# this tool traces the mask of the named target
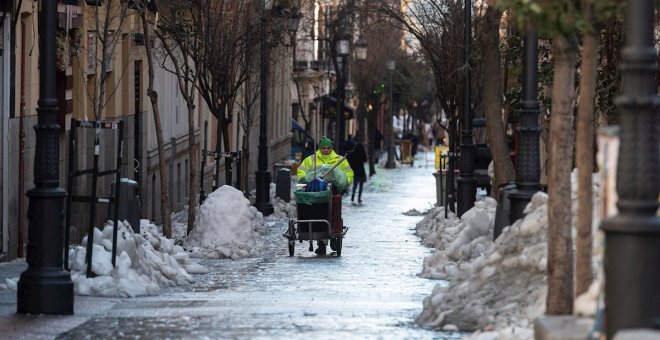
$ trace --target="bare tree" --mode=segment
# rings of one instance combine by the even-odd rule
[[[577,43],[574,35],[559,35],[553,38],[553,54],[555,62],[554,82],[552,88],[552,105],[549,142],[548,215],[548,290],[546,310],[546,314],[571,314],[573,306],[573,274],[574,266],[571,227],[571,172],[573,165],[573,147],[572,143],[573,115],[575,96],[575,70],[577,59]]]
[[[389,17],[393,19],[397,26],[414,36],[418,43],[434,74],[438,102],[448,119],[449,142],[452,153],[456,152],[457,138],[456,130],[459,112],[464,111],[463,95],[463,67],[470,67],[463,62],[463,2],[456,0],[441,1],[437,0],[417,1],[406,3],[403,11],[398,4],[380,4],[376,10],[382,11]],[[449,161],[449,167],[447,179],[450,205],[453,210],[453,171],[455,167],[455,161],[452,156]],[[442,125],[439,120],[438,125]]]
[[[592,242],[593,200],[592,177],[594,170],[593,160],[594,156],[594,104],[596,84],[597,58],[599,43],[599,38],[595,29],[590,27],[584,29],[579,91],[579,100],[577,124],[576,160],[578,171],[578,182],[577,199],[578,209],[576,225],[577,230],[576,249],[576,279],[575,296],[586,292],[593,279],[592,268]],[[592,20],[590,0],[581,0],[582,13],[586,20]]]
[[[94,30],[88,30],[88,44],[86,52],[88,58],[87,69],[81,71],[91,76],[85,84],[87,94],[92,110],[93,120],[102,120],[105,116],[105,107],[119,87],[121,78],[125,69],[128,64],[124,64],[120,70],[113,70],[112,65],[114,51],[122,35],[127,19],[128,6],[122,0],[107,0],[100,6],[92,6],[86,7],[93,15],[92,22]],[[110,83],[112,72],[120,75],[114,78],[114,83]]]
[[[249,173],[248,167],[250,155],[249,138],[252,131],[252,127],[254,127],[259,117],[259,113],[255,105],[260,96],[259,80],[255,77],[248,77],[239,90],[238,110],[239,116],[238,124],[243,132],[243,138],[241,142],[241,165],[242,163],[239,185],[240,190],[246,191]],[[254,67],[254,61],[249,64]]]
[[[250,76],[252,58],[260,41],[267,38],[266,27],[277,27],[276,22],[268,18],[259,18],[257,9],[254,1],[204,0],[197,0],[194,5],[200,9],[193,12],[192,19],[195,29],[195,37],[199,42],[198,48],[189,54],[198,65],[200,74],[197,84],[201,96],[207,104],[211,112],[218,121],[216,135],[216,152],[223,150],[230,153],[229,125],[233,120],[233,107],[236,98],[242,86]]]
[[[508,122],[503,120],[502,113],[502,101],[503,93],[500,87],[501,81],[500,42],[499,27],[502,16],[502,12],[494,5],[495,0],[489,0],[485,12],[483,24],[480,28],[481,32],[476,36],[480,37],[482,55],[483,75],[483,98],[484,114],[486,118],[486,126],[490,151],[493,160],[494,170],[493,186],[491,192],[492,197],[499,198],[499,189],[507,183],[514,180],[514,171],[506,141],[505,128]]]
[[[186,103],[188,114],[188,143],[189,167],[188,210],[187,233],[191,232],[194,226],[197,206],[196,196],[197,170],[197,145],[195,137],[195,98],[197,85],[200,75],[199,64],[195,62],[195,53],[200,47],[200,41],[196,35],[195,23],[192,19],[205,9],[194,6],[195,0],[191,3],[184,1],[177,1],[173,3],[161,2],[162,21],[155,32],[159,39],[166,54],[162,66],[176,75],[179,90]],[[168,68],[167,61],[171,62],[172,69]]]
[[[154,120],[157,143],[159,162],[160,180],[161,194],[160,192],[161,216],[163,223],[163,231],[164,237],[172,238],[171,219],[171,212],[169,204],[169,192],[168,188],[169,182],[169,172],[167,164],[167,159],[165,154],[162,128],[160,110],[158,103],[158,94],[154,89],[154,49],[151,43],[152,23],[152,18],[153,14],[150,9],[146,0],[135,2],[135,7],[140,17],[145,42],[146,54],[148,65],[148,82],[147,95],[149,96],[152,107]]]
[[[593,188],[592,177],[594,170],[595,111],[595,102],[598,83],[598,53],[600,46],[600,32],[603,21],[613,19],[621,10],[621,4],[614,0],[599,1],[597,5],[592,0],[581,0],[581,14],[584,19],[582,52],[579,91],[579,102],[577,120],[576,160],[578,181],[577,200],[578,207],[576,225],[577,230],[576,249],[576,279],[575,296],[579,295],[587,291],[593,279],[592,266],[592,250],[593,238],[592,233],[593,211]]]

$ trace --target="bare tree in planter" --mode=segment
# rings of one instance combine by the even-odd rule
[[[160,181],[160,185],[161,191],[160,195],[161,211],[161,216],[163,223],[163,231],[164,237],[172,238],[171,217],[171,212],[169,204],[169,192],[168,188],[169,182],[169,172],[164,147],[160,110],[158,103],[158,94],[154,89],[154,64],[155,52],[152,43],[152,26],[156,17],[152,11],[156,8],[149,8],[149,4],[147,0],[135,1],[134,8],[140,17],[145,44],[146,54],[148,66],[148,83],[147,94],[151,102],[155,127],[159,161]]]
[[[195,62],[200,45],[197,33],[196,23],[193,18],[200,16],[204,9],[194,5],[197,1],[178,1],[170,2],[164,1],[159,3],[162,19],[155,31],[166,54],[161,66],[176,75],[179,90],[187,106],[188,118],[188,146],[189,164],[188,210],[187,233],[191,232],[195,223],[197,204],[196,200],[197,192],[197,162],[198,150],[195,135],[195,103],[197,91],[197,85],[200,75],[200,65]]]

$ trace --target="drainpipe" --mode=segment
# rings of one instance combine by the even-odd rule
[[[25,228],[24,223],[25,219],[25,168],[25,161],[24,157],[25,151],[25,137],[24,120],[26,104],[25,101],[25,40],[25,24],[21,22],[22,29],[21,30],[21,63],[20,68],[21,84],[20,101],[19,124],[19,171],[18,194],[18,207],[19,213],[18,224],[17,257],[21,258],[25,256],[23,245],[24,245],[24,234]]]
[[[10,53],[12,49],[11,34],[11,25],[12,19],[5,17],[3,24],[3,60],[3,77],[2,81],[3,93],[2,109],[3,113],[3,132],[4,139],[2,143],[3,147],[3,185],[8,186],[9,182],[9,149],[8,145],[9,141],[9,117],[11,108],[10,103],[12,101],[10,87],[10,76],[14,73],[10,71],[11,63]],[[2,243],[3,252],[9,252],[9,228],[8,219],[9,211],[8,207],[9,201],[9,190],[5,187],[3,190],[3,198]]]

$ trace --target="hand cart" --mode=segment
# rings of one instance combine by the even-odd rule
[[[294,256],[295,245],[296,241],[302,242],[308,240],[309,242],[309,251],[313,251],[313,240],[329,242],[331,249],[336,252],[336,256],[341,256],[342,250],[342,240],[349,228],[343,225],[343,220],[341,217],[341,203],[342,195],[332,193],[330,184],[327,193],[329,197],[327,202],[309,204],[296,200],[297,206],[297,219],[293,219],[289,220],[288,228],[283,236],[288,239],[289,256]]]

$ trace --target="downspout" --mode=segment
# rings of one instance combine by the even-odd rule
[[[2,143],[3,150],[3,193],[3,197],[2,242],[2,248],[5,253],[9,252],[9,206],[9,191],[7,187],[9,183],[9,149],[8,145],[9,141],[9,120],[12,98],[10,88],[10,78],[13,73],[10,68],[12,64],[10,54],[13,49],[12,47],[11,34],[12,20],[5,19],[3,22],[3,56],[3,62],[2,66],[3,70],[2,86],[3,86],[2,100],[3,120],[3,132],[4,139]]]
[[[18,195],[18,207],[19,211],[18,226],[18,238],[17,257],[21,258],[25,256],[23,245],[24,245],[24,224],[26,220],[25,215],[25,158],[25,135],[24,120],[26,104],[25,101],[25,68],[26,64],[25,59],[25,45],[26,39],[25,28],[25,24],[21,21],[21,68],[20,72],[21,80],[20,105],[19,120],[19,172]]]

